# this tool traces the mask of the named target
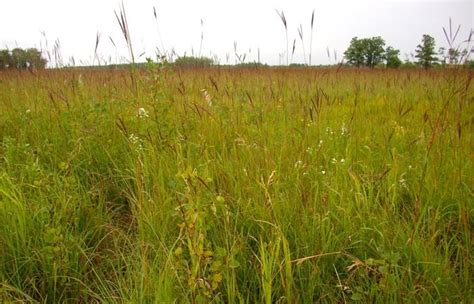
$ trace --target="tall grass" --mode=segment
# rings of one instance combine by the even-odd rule
[[[285,29],[286,43],[286,62],[288,66],[289,64],[289,46],[288,27],[287,20],[286,18],[283,9],[280,13],[278,10],[276,11]],[[294,46],[293,48],[293,54],[294,52]],[[293,45],[295,45],[294,43]]]
[[[169,66],[158,65],[136,72],[138,94],[128,88],[133,84],[126,70],[54,70],[35,73],[0,72],[0,302],[76,303],[80,302],[129,303],[213,303],[416,302],[468,303],[472,299],[473,159],[473,104],[472,74],[462,70],[425,71],[413,70],[396,71],[336,69],[194,69],[171,70]]]
[[[311,67],[312,61],[312,52],[313,38],[314,20],[314,15],[315,11],[313,10],[312,12],[310,26],[310,43],[309,60],[309,64]]]

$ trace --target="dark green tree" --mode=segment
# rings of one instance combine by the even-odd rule
[[[381,37],[377,36],[377,37],[359,39],[356,37],[352,38],[350,45],[344,53],[345,57],[349,64],[353,65],[358,67],[363,66],[371,67],[372,68],[379,64],[383,62],[385,53],[384,46],[385,46],[385,42]]]
[[[396,68],[400,67],[402,63],[400,59],[399,58],[400,51],[390,46],[386,48],[385,53],[386,66],[389,68]]]
[[[11,51],[12,65],[12,67],[19,69],[24,69],[28,67],[28,64],[26,51],[20,48],[16,48]]]
[[[5,50],[0,50],[0,70],[5,69],[11,66],[12,60],[10,53],[8,50],[4,49]]]
[[[365,61],[364,55],[365,51],[365,47],[364,44],[363,39],[359,39],[356,37],[352,38],[352,39],[348,48],[344,53],[344,55],[348,63],[354,66],[359,67],[364,65]]]
[[[367,66],[372,68],[381,63],[382,63],[385,57],[385,51],[384,47],[385,45],[385,41],[379,36],[370,38],[366,39],[363,40],[365,40],[364,44],[366,45],[365,60],[366,67]]]
[[[446,52],[446,48],[445,47],[441,47],[438,49],[439,61],[443,66],[447,63],[447,58],[448,56]]]
[[[453,48],[449,48],[447,54],[448,56],[449,64],[458,64],[460,60],[461,56],[461,51],[458,49]]]
[[[415,51],[416,53],[415,57],[418,59],[417,63],[422,66],[426,69],[430,68],[438,59],[435,55],[436,55],[435,48],[435,40],[432,36],[425,34],[424,34],[422,38],[422,42],[417,47]]]
[[[0,69],[12,68],[21,69],[30,68],[41,69],[46,68],[47,60],[43,58],[41,52],[34,48],[23,49],[19,48],[16,48],[11,51],[5,49],[0,51]]]
[[[41,52],[39,51],[35,48],[30,48],[25,51],[28,64],[29,67],[39,69],[44,69],[46,66],[47,60],[43,58]]]

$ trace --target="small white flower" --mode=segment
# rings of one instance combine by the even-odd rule
[[[399,182],[402,187],[405,188],[407,187],[406,180],[404,179],[400,179]]]
[[[321,170],[321,174],[324,175],[326,174],[326,171],[325,170]]]
[[[313,154],[313,149],[310,147],[309,146],[306,150],[307,153],[311,155]]]
[[[332,162],[331,160],[332,164],[337,164],[337,159],[336,158],[332,158]]]
[[[348,130],[345,125],[344,123],[341,128],[341,135],[343,136],[347,135],[348,131]]]
[[[404,173],[400,176],[399,183],[402,188],[408,188],[408,186],[407,182],[405,178],[405,173]]]
[[[132,132],[129,136],[129,141],[133,144],[134,144],[138,143],[139,139],[139,137],[135,135]]]
[[[27,114],[28,114],[32,111],[29,109],[28,109],[24,112]]]
[[[295,162],[294,167],[297,168],[302,166],[303,164],[304,163],[300,160],[299,160]]]
[[[343,164],[345,163],[345,159],[343,158],[341,158],[340,163]]]
[[[410,170],[414,169],[413,168],[412,165],[409,165],[408,168]]]
[[[318,146],[318,148],[321,148],[323,144],[323,140],[320,140]]]
[[[149,114],[147,110],[142,107],[138,109],[138,115],[136,115],[140,118],[144,118],[149,116]]]

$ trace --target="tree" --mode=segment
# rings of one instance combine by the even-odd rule
[[[438,51],[438,55],[440,56],[439,59],[440,63],[444,66],[445,65],[447,61],[447,57],[446,50],[444,47],[440,47]]]
[[[385,52],[386,66],[389,68],[396,68],[400,67],[402,63],[400,59],[399,58],[400,51],[390,46],[386,48]]]
[[[415,51],[416,53],[415,57],[419,59],[418,60],[417,63],[422,66],[426,69],[430,68],[438,59],[434,56],[436,55],[435,48],[435,40],[432,36],[425,34],[424,34],[422,38],[422,42],[417,47]]]
[[[345,57],[349,64],[359,67],[362,66],[373,67],[379,64],[383,61],[384,57],[385,49],[384,51],[385,41],[381,37],[377,36],[377,37],[359,39],[356,37],[352,38],[350,45],[344,53]]]
[[[0,70],[5,69],[10,67],[12,60],[11,56],[9,51],[5,49],[6,50],[0,50]]]
[[[28,67],[26,53],[23,49],[19,48],[16,48],[11,51],[12,62],[13,64],[12,68],[13,67],[14,67],[18,69],[24,69]]]
[[[365,57],[367,66],[372,68],[377,65],[383,62],[385,53],[384,47],[385,45],[385,41],[379,36],[375,37],[373,37],[368,39],[367,38],[365,42],[366,46],[366,52]]]
[[[345,58],[347,59],[348,63],[357,67],[364,65],[365,61],[364,57],[365,49],[364,43],[362,39],[358,39],[357,37],[352,38],[352,39],[348,48],[344,53]]]
[[[459,49],[449,48],[448,51],[447,55],[448,55],[449,64],[458,64],[461,56],[461,52]]]
[[[16,48],[11,51],[5,49],[0,51],[0,69],[14,68],[19,69],[32,68],[41,69],[46,68],[47,60],[43,58],[41,52],[34,48],[23,49],[19,48]]]
[[[44,69],[46,66],[47,60],[43,58],[41,52],[39,51],[35,48],[30,48],[26,50],[26,56],[28,64],[28,66],[33,68],[40,69]]]

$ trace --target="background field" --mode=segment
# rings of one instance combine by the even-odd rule
[[[460,69],[425,71],[417,70],[313,69],[269,68],[249,69],[223,68],[174,70],[166,65],[152,65],[142,70],[51,70],[0,73],[0,301],[5,302],[24,301],[28,302],[207,303],[424,302],[467,303],[472,300],[474,195],[473,138],[474,94],[471,71]]]

